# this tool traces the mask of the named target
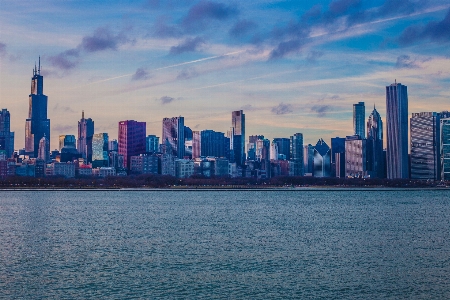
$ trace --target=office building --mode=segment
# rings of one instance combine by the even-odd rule
[[[447,118],[442,118],[440,122],[440,131],[441,135],[440,140],[440,162],[441,176],[441,180],[450,181],[450,116],[446,117]]]
[[[159,159],[157,155],[155,154],[150,155],[144,154],[142,154],[138,156],[131,156],[130,169],[131,173],[134,174],[158,174],[159,163]]]
[[[362,178],[367,176],[367,165],[366,148],[366,144],[367,140],[357,135],[352,136],[347,136],[345,140],[345,176],[353,178]]]
[[[59,151],[61,151],[63,147],[71,147],[76,148],[76,139],[74,135],[60,135],[59,138]]]
[[[386,87],[386,110],[387,158],[387,179],[409,178],[408,139],[408,101],[407,86],[406,86],[396,82]]]
[[[199,135],[195,130],[193,133],[192,146],[193,156],[194,158],[194,148],[195,150],[195,157],[206,157],[206,156],[227,158],[228,159],[230,155],[230,138],[226,137],[224,133],[211,130],[202,130]],[[200,150],[199,153],[196,151]]]
[[[359,135],[361,138],[365,138],[365,106],[364,102],[360,102],[358,103],[353,105],[353,123],[354,133],[355,135]]]
[[[155,135],[148,135],[146,138],[146,152],[151,152],[156,153],[154,152],[159,152],[159,137],[158,137]]]
[[[162,122],[162,144],[164,149],[164,153],[170,154],[177,158],[182,159],[185,155],[185,143],[184,132],[185,134],[184,117],[164,118]]]
[[[370,177],[385,178],[385,155],[383,149],[383,123],[380,115],[374,105],[374,108],[368,119],[367,124],[367,143],[366,145],[367,149],[366,153],[369,173]]]
[[[40,57],[39,59],[39,68],[34,67],[31,85],[31,92],[29,96],[29,107],[28,118],[26,119],[25,130],[25,153],[31,157],[36,158],[38,155],[40,140],[45,136],[49,141],[51,140],[50,133],[50,121],[47,117],[48,96],[44,95],[43,86],[43,77],[40,73],[41,70],[40,65]]]
[[[273,143],[277,144],[278,152],[279,156],[280,154],[285,156],[285,160],[290,160],[290,139],[288,138],[274,138],[273,141]]]
[[[303,157],[304,175],[311,176],[313,175],[314,171],[314,146],[313,146],[310,144],[303,146]]]
[[[92,158],[93,168],[102,167],[108,167],[109,157],[108,149],[109,147],[109,140],[108,133],[98,133],[93,135],[92,142]]]
[[[237,111],[233,111],[232,114],[233,141],[232,143],[233,145],[234,158],[238,166],[243,166],[246,159],[245,148],[245,115],[242,110]]]
[[[94,133],[94,123],[91,118],[85,119],[84,112],[82,110],[82,117],[78,123],[78,132],[77,151],[81,154],[83,159],[89,163],[92,162],[92,141]]]
[[[410,121],[411,155],[410,159],[411,163],[411,179],[436,180],[440,180],[441,175],[440,166],[440,115],[435,112],[422,112],[418,113],[413,113]]]
[[[119,122],[118,141],[118,154],[123,155],[124,163],[124,167],[128,169],[130,168],[130,157],[139,155],[145,153],[146,149],[145,145],[146,137],[146,122],[138,122],[134,120],[128,120]]]
[[[42,160],[46,163],[49,162],[50,152],[49,147],[50,149],[50,144],[47,138],[44,136],[40,141],[39,143],[38,156],[37,158]]]
[[[295,176],[303,176],[304,174],[304,166],[303,161],[304,163],[303,140],[303,134],[301,133],[295,133],[294,135],[290,137],[290,159],[292,162],[292,175]]]
[[[338,177],[341,178],[345,177],[345,138],[335,137],[337,138],[331,138],[331,152],[332,176]]]
[[[109,152],[114,151],[118,152],[118,141],[114,139],[115,140],[110,140],[108,144],[108,150]]]
[[[6,109],[2,109],[0,112],[0,152],[4,152],[7,158],[11,158],[14,152],[14,132],[10,132],[10,112]]]
[[[330,177],[331,173],[331,150],[329,146],[325,142],[323,139],[320,139],[314,147],[314,160],[313,177]]]

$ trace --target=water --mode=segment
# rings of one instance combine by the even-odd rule
[[[0,299],[86,299],[90,298],[133,299],[167,298],[172,299],[318,299],[450,299],[450,191],[143,191],[14,191],[0,191]]]

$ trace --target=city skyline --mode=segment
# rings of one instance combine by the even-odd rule
[[[396,79],[409,87],[409,112],[438,111],[446,110],[450,93],[448,87],[450,62],[446,48],[449,34],[446,24],[450,18],[449,5],[446,1],[421,2],[415,1],[375,1],[368,3],[357,1],[319,1],[307,4],[296,1],[260,1],[238,3],[216,1],[135,1],[126,4],[118,1],[87,3],[49,1],[38,6],[6,1],[2,3],[1,19],[0,58],[2,66],[0,72],[1,106],[11,112],[11,131],[15,132],[16,149],[23,148],[24,135],[23,124],[27,114],[27,98],[31,67],[41,54],[42,72],[46,79],[45,93],[48,97],[48,119],[52,120],[51,137],[76,133],[80,113],[83,109],[96,123],[96,132],[108,132],[111,139],[117,139],[117,121],[132,119],[147,122],[147,133],[159,135],[162,118],[183,115],[188,126],[195,130],[209,129],[224,133],[229,127],[229,111],[243,110],[246,115],[246,136],[262,134],[269,138],[288,137],[297,132],[303,132],[305,143],[315,144],[319,137],[327,141],[332,137],[352,134],[352,104],[362,101],[369,107],[375,104],[382,118],[386,119],[384,87]],[[52,138],[50,150],[58,148],[58,139]],[[40,26],[30,27],[34,22]],[[101,16],[96,13],[101,8]]]

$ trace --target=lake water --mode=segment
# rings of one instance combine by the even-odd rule
[[[154,298],[189,299],[441,299],[450,299],[450,191],[375,191],[258,191],[0,191],[0,298],[21,299],[150,299]]]

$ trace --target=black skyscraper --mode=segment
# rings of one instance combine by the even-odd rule
[[[48,97],[43,94],[43,76],[40,75],[40,57],[39,60],[39,68],[34,67],[31,85],[31,93],[29,96],[29,112],[25,127],[25,152],[31,157],[38,158],[39,143],[42,138],[46,137],[47,141],[50,141],[50,121],[47,117],[47,111]]]

